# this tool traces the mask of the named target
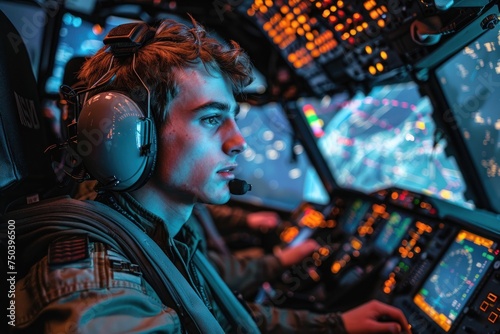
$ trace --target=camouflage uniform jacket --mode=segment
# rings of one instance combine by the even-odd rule
[[[174,305],[164,305],[157,294],[143,277],[140,268],[107,244],[81,234],[76,234],[73,238],[60,240],[56,239],[50,244],[47,255],[33,253],[33,257],[39,259],[16,284],[16,321],[15,332],[29,333],[185,333],[182,319],[176,311]],[[186,224],[175,238],[170,238],[163,227],[152,222],[159,219],[124,200],[120,195],[107,196],[104,201],[114,209],[119,208],[121,212],[131,219],[136,219],[138,224],[147,224],[143,227],[162,248],[190,284],[198,293],[226,333],[238,332],[231,325],[218,304],[205,280],[193,262],[194,251],[198,248],[205,249],[204,241],[196,227]],[[249,303],[249,310],[263,333],[345,333],[340,317],[336,314],[316,314],[306,311],[289,310]]]

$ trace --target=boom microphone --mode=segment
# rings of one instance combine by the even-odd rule
[[[248,184],[246,181],[238,179],[234,179],[230,181],[229,181],[228,185],[229,187],[230,193],[236,195],[242,195],[251,190],[251,184]]]

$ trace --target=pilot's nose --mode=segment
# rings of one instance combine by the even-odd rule
[[[227,126],[228,135],[224,141],[223,146],[224,151],[227,155],[234,156],[243,152],[248,146],[246,141],[240,131],[239,128],[234,120],[230,120]]]

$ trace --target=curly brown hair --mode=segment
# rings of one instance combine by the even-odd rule
[[[208,72],[212,71],[219,72],[231,82],[234,94],[238,94],[253,81],[251,61],[248,56],[239,46],[236,42],[225,43],[209,36],[204,28],[192,18],[193,28],[171,19],[166,19],[157,23],[155,36],[135,52],[135,68],[138,74],[150,91],[150,98],[151,110],[155,123],[160,126],[167,120],[169,104],[178,93],[175,75],[173,69],[190,67],[202,61]],[[100,81],[108,81],[104,89],[121,91],[127,94],[134,100],[140,104],[145,104],[147,95],[143,86],[134,71],[132,66],[133,56],[113,57],[109,46],[105,46],[85,62],[79,74],[79,78],[89,87]]]

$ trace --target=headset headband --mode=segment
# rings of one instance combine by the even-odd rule
[[[138,49],[151,40],[155,35],[155,29],[149,26],[148,24],[142,22],[140,23],[129,23],[118,26],[112,29],[103,40],[103,43],[110,46],[111,53],[117,57],[129,56],[136,53]]]

